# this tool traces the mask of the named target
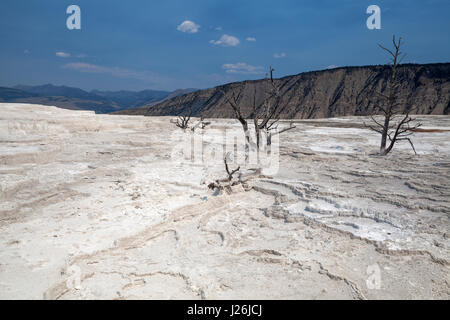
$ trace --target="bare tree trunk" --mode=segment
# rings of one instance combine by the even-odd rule
[[[189,114],[186,116],[183,115],[179,116],[175,124],[176,124],[176,126],[184,130],[188,128],[190,119],[192,114],[192,105],[190,105],[189,110]]]
[[[382,134],[381,144],[380,149],[380,153],[384,155],[386,147],[387,137],[389,127],[390,117],[386,116],[385,116],[383,129]]]
[[[226,102],[231,106],[235,114],[235,118],[241,123],[245,136],[246,146],[245,146],[247,151],[248,150],[251,143],[251,140],[247,121],[242,115],[239,104],[240,98],[243,91],[243,89],[240,89],[239,93],[236,95],[234,91],[232,91],[231,98],[228,97],[224,90],[220,89],[220,90],[224,97]]]
[[[267,134],[266,142],[268,146],[271,145],[272,133],[269,131],[278,128],[273,126],[278,120],[278,118],[286,106],[287,104],[282,105],[282,98],[279,90],[287,83],[287,81],[280,87],[275,82],[273,78],[273,73],[274,69],[270,66],[270,79],[266,76],[265,83],[266,87],[267,85],[272,89],[264,88],[264,100],[262,104],[258,105],[256,99],[256,86],[254,87],[253,96],[253,119],[256,143],[253,143],[250,134],[247,121],[242,115],[240,107],[240,97],[245,88],[242,89],[236,94],[233,89],[230,97],[226,94],[224,90],[220,90],[224,96],[225,100],[232,108],[235,114],[235,118],[241,123],[246,137],[246,149],[248,149],[249,145],[255,145],[258,153],[262,145],[261,134],[263,129]]]
[[[266,133],[266,143],[268,147],[270,147],[272,142],[272,134],[270,130],[267,130]]]
[[[256,139],[256,147],[259,151],[260,145],[261,134],[260,129],[258,124],[258,120],[256,117],[254,120],[255,133]]]
[[[246,142],[246,149],[248,149],[250,144],[251,144],[251,139],[247,121],[243,122],[241,122],[245,136]]]
[[[397,43],[394,36],[392,41],[395,50],[391,50],[379,45],[380,47],[391,55],[392,62],[391,69],[392,71],[388,81],[388,95],[381,93],[378,94],[386,103],[377,107],[383,112],[384,118],[384,123],[382,124],[372,117],[372,119],[375,124],[374,126],[367,126],[372,130],[381,134],[380,155],[387,155],[393,148],[397,141],[407,140],[416,154],[416,151],[412,142],[408,136],[412,135],[415,129],[422,125],[419,123],[410,127],[410,123],[414,120],[408,116],[411,109],[402,120],[395,125],[395,131],[392,131],[391,124],[398,111],[396,109],[401,103],[399,102],[398,89],[400,85],[399,81],[397,78],[397,69],[404,56],[400,57],[401,38],[400,37]],[[388,140],[390,141],[388,147],[387,144]]]

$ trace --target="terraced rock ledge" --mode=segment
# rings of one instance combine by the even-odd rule
[[[173,155],[173,139],[187,134],[170,123],[170,117],[156,117],[96,115],[92,112],[65,110],[47,106],[0,103],[0,299],[7,299],[319,299],[450,299],[450,116],[419,116],[424,129],[413,137],[418,155],[414,155],[408,143],[399,145],[386,157],[377,156],[378,136],[363,127],[364,117],[353,117],[295,121],[296,128],[280,135],[279,171],[272,175],[253,175],[245,187],[238,185],[230,192],[215,193],[207,188],[208,182],[224,176],[223,162],[196,163]],[[212,119],[212,124],[203,131],[205,146],[222,148],[221,130],[243,130],[232,120]],[[250,173],[252,168],[242,168],[242,173]]]

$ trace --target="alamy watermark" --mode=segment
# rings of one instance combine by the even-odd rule
[[[381,29],[381,10],[379,6],[377,5],[371,5],[367,8],[366,13],[368,14],[372,14],[367,18],[366,25],[369,30],[371,30],[377,29],[377,30]]]
[[[367,266],[366,273],[369,276],[366,280],[366,284],[368,289],[373,290],[377,290],[381,289],[381,271],[379,265],[375,263],[375,264]]]
[[[74,264],[76,265],[71,265],[67,267],[66,271],[67,275],[67,278],[65,282],[68,289],[71,290],[75,291],[81,299],[92,299],[92,294],[91,290],[87,287],[83,287],[81,283],[82,283],[82,271],[81,269],[78,265]]]
[[[81,8],[77,5],[71,5],[66,8],[66,13],[70,15],[66,21],[66,25],[69,30],[81,30]],[[366,8],[366,13],[371,15],[366,19],[366,25],[369,30],[377,30],[381,29],[381,8],[377,5],[371,5]]]
[[[66,19],[66,25],[69,30],[80,30],[81,28],[81,10],[79,6],[77,5],[71,5],[67,7],[66,12],[66,13],[71,15]]]
[[[195,165],[202,165],[208,167],[219,165],[222,166],[225,156],[230,154],[229,164],[243,168],[256,168],[261,169],[261,173],[265,175],[276,175],[279,169],[279,146],[280,142],[278,134],[272,134],[270,146],[266,143],[262,143],[257,148],[252,141],[255,141],[254,137],[250,137],[250,141],[247,140],[240,126],[236,124],[230,128],[218,129],[208,129],[207,134],[199,130],[193,132],[189,130],[186,131],[174,130],[171,136],[172,149],[171,156],[171,161],[179,161],[183,163],[189,162]],[[267,141],[265,132],[261,132],[261,141]]]

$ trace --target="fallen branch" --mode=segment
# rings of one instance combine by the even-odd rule
[[[227,178],[223,179],[217,180],[209,184],[208,183],[208,188],[212,190],[217,189],[222,190],[226,188],[231,191],[231,186],[237,185],[243,182],[241,180],[241,175],[239,171],[240,170],[240,166],[233,170],[230,170],[227,160],[229,153],[227,153],[227,154],[224,158],[224,164],[227,175]],[[239,180],[233,181],[233,176],[239,172],[238,179]],[[223,185],[222,182],[227,182],[228,185]]]

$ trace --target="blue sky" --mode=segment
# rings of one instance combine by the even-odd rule
[[[389,45],[393,34],[401,35],[405,41],[406,62],[424,63],[449,62],[450,1],[446,0],[312,0],[308,1],[296,0],[229,0],[225,1],[213,0],[120,1],[78,0],[2,0],[0,4],[0,86],[23,84],[35,85],[49,83],[79,87],[85,89],[120,90],[204,88],[239,80],[263,78],[269,66],[273,66],[277,77],[336,66],[384,64],[388,59],[378,47],[377,43]],[[75,4],[81,8],[81,30],[68,30],[66,26],[67,6]],[[381,8],[381,30],[368,30],[366,8],[374,3]]]

